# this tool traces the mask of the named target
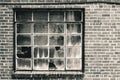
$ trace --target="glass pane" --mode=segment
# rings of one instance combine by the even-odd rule
[[[64,68],[64,60],[62,59],[50,59],[49,66],[49,70],[64,70],[65,66]]]
[[[32,21],[32,12],[30,11],[17,11],[16,14],[16,20],[19,21]]]
[[[31,31],[31,24],[26,24],[28,23],[24,24],[17,24],[17,33],[30,33]]]
[[[31,47],[18,47],[17,50],[17,57],[20,58],[31,58]]]
[[[81,21],[82,19],[82,12],[80,11],[74,11],[75,21]]]
[[[67,70],[80,70],[81,68],[81,59],[80,58],[78,59],[67,59]]]
[[[52,35],[54,36],[50,36],[50,45],[64,45],[64,36],[58,36],[60,35],[56,36],[58,35]]]
[[[17,59],[17,70],[31,70],[31,61],[27,59]]]
[[[34,36],[34,44],[37,45],[47,45],[48,43],[48,36],[46,35],[36,35],[38,36]]]
[[[75,65],[72,63],[74,63],[73,59],[67,59],[67,63],[66,66],[67,64],[67,69],[73,69]]]
[[[74,47],[68,47],[67,50],[67,57],[68,57],[81,58],[81,48],[80,47],[76,47],[72,46]]]
[[[67,45],[69,46],[73,46],[80,45],[81,41],[81,37],[77,35],[73,35],[71,36],[67,36]]]
[[[73,68],[81,70],[81,59],[79,58],[75,59],[74,60],[74,65],[77,65]]]
[[[62,21],[63,23],[64,19],[64,12],[58,11],[54,11],[50,12],[50,21]]]
[[[37,33],[47,33],[48,31],[48,24],[46,23],[37,23],[39,24],[35,24],[34,27],[34,32]]]
[[[62,23],[51,23],[50,26],[50,33],[64,33],[64,24]]]
[[[66,15],[67,21],[81,21],[82,17],[80,16],[82,16],[80,11],[69,11],[65,13],[67,14]]]
[[[17,38],[17,44],[20,45],[30,45],[31,44],[31,40],[30,35],[18,35]]]
[[[67,21],[74,21],[75,20],[74,17],[74,12],[73,11],[69,11],[65,13],[67,14],[66,15]]]
[[[48,57],[48,48],[45,48],[42,47],[38,48],[34,48],[34,57],[37,58],[43,58]]]
[[[67,24],[67,33],[81,33],[81,24]]]
[[[46,59],[35,59],[34,62],[34,70],[48,70],[48,60]]]
[[[34,20],[37,21],[48,21],[48,12],[44,11],[37,11],[35,12],[34,13]]]
[[[57,46],[55,47],[51,47],[50,50],[50,55],[49,53],[50,58],[59,57],[64,57],[64,48],[62,47]]]

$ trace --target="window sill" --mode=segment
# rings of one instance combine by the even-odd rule
[[[35,78],[48,77],[48,76],[51,77],[56,77],[54,76],[59,77],[68,77],[66,76],[73,77],[78,77],[76,76],[83,77],[84,76],[83,72],[77,71],[40,71],[42,72],[38,71],[17,71],[13,73],[13,77],[16,78]]]

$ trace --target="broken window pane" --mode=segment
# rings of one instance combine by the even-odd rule
[[[81,24],[67,24],[67,33],[81,33]]]
[[[17,59],[17,70],[31,70],[31,60],[25,59]]]
[[[30,33],[31,31],[31,24],[26,24],[28,23],[24,24],[17,24],[17,33]]]
[[[67,50],[67,57],[68,57],[81,58],[81,48],[80,47],[76,47],[72,46],[74,47],[68,47]]]
[[[67,36],[67,45],[70,46],[74,46],[72,45],[76,46],[74,45],[80,45],[81,41],[81,37],[77,35],[73,35],[71,36]]]
[[[82,17],[81,16],[81,12],[79,11],[69,11],[67,12],[66,13],[66,17],[67,21],[81,21]]]
[[[46,59],[35,59],[34,62],[34,70],[48,70],[48,60]]]
[[[35,11],[34,14],[34,21],[48,21],[48,12],[46,11]]]
[[[64,59],[50,59],[49,66],[49,70],[64,70]]]
[[[50,45],[64,45],[64,36],[58,36],[60,35],[56,36],[58,35],[52,35],[54,36],[50,36]]]
[[[80,65],[81,63],[81,59],[80,58],[77,58],[73,59],[67,59],[67,70],[80,70],[81,69],[81,65]]]
[[[17,50],[17,57],[20,58],[31,58],[31,47],[18,47]]]
[[[60,57],[64,57],[64,48],[59,46],[55,46],[57,47],[51,47],[49,51],[50,52],[49,56],[51,57],[49,58]]]
[[[16,14],[16,21],[32,21],[32,12],[30,11],[17,11]]]
[[[20,45],[30,45],[31,43],[31,39],[30,35],[18,35],[17,38],[17,44]]]
[[[38,35],[34,36],[34,44],[37,45],[47,45],[48,43],[48,36],[46,35]]]
[[[64,19],[64,12],[60,11],[54,11],[50,12],[50,21],[62,21],[63,23]]]
[[[62,23],[51,23],[50,26],[50,33],[64,33],[64,24]]]
[[[38,47],[40,48],[34,48],[34,57],[37,58],[43,58],[48,57],[48,48]]]
[[[48,31],[48,27],[47,23],[37,23],[39,24],[35,24],[34,27],[34,32],[37,33],[47,33]]]

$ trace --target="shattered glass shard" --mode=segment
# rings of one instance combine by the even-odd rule
[[[50,51],[49,55],[51,58],[60,57],[64,57],[64,48],[56,46],[57,47],[50,47]]]

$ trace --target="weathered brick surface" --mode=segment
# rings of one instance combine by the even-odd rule
[[[11,77],[11,71],[13,70],[11,66],[13,66],[13,43],[12,45],[13,41],[13,25],[10,24],[14,23],[10,21],[13,20],[13,11],[7,7],[3,5],[0,5],[0,79],[10,79]]]
[[[84,76],[83,80],[120,80],[120,5],[112,4],[96,3],[92,3],[94,4],[84,4],[78,5],[80,4],[54,5],[0,5],[0,80],[3,79],[8,79],[8,80],[12,79],[13,69],[13,49],[14,51],[13,44],[13,34],[14,30],[13,23],[13,8],[85,8],[85,69]],[[64,77],[56,78],[58,77],[52,78],[51,79],[48,77],[41,77],[41,79],[35,79],[31,78],[31,80],[57,80],[55,79],[62,80],[80,80],[80,77],[71,77],[73,78],[68,77]],[[1,1],[7,1],[5,2],[13,1],[17,2],[22,1],[26,1],[32,2],[33,0],[0,0]],[[34,0],[36,1],[45,1],[43,0]],[[53,0],[45,0],[48,1],[55,1]],[[22,80],[28,80],[26,79],[19,79]],[[60,0],[55,0],[58,1],[62,1]],[[88,0],[86,1],[90,1],[92,0]],[[17,76],[15,79],[17,80]],[[83,0],[78,0],[81,1]]]

